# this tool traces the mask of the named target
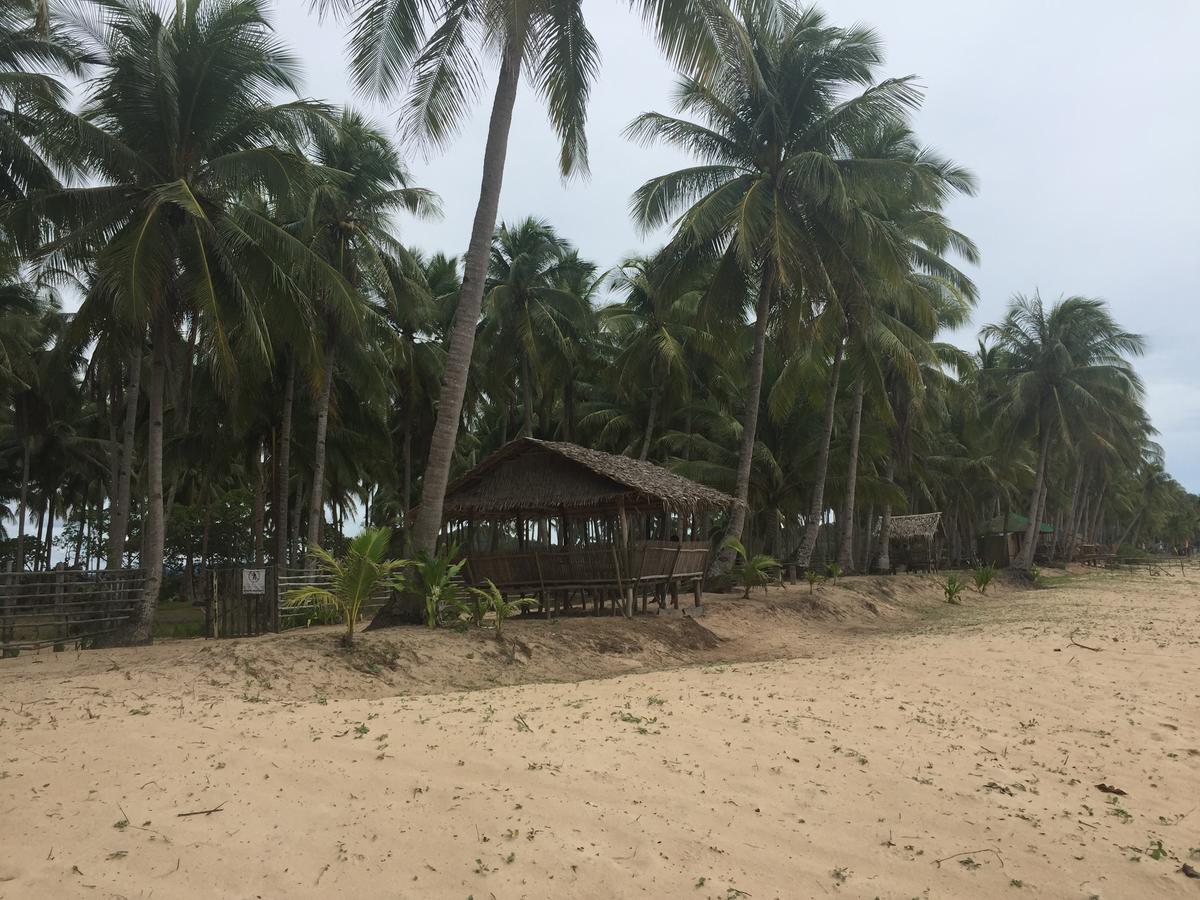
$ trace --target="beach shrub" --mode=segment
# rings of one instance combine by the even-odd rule
[[[410,586],[423,598],[426,627],[435,628],[445,623],[448,613],[453,613],[453,618],[457,619],[464,607],[466,593],[459,579],[459,573],[465,564],[465,559],[454,560],[460,555],[456,545],[443,547],[434,554],[422,551],[412,563]]]
[[[470,593],[480,601],[481,606],[494,615],[496,635],[498,639],[502,637],[503,625],[507,618],[536,603],[535,599],[527,597],[510,600],[506,599],[501,592],[490,579],[485,581],[486,588],[471,588]]]
[[[364,604],[381,586],[403,591],[405,584],[402,572],[409,564],[409,560],[385,558],[392,533],[386,528],[368,528],[350,541],[343,556],[339,559],[320,547],[311,548],[309,552],[319,571],[329,577],[320,584],[310,584],[288,591],[283,602],[284,607],[314,606],[335,612],[346,626],[343,642],[347,647],[353,646],[354,630]]]
[[[827,565],[827,569],[829,576],[834,582],[836,584],[838,579],[843,573],[842,569],[838,563],[832,562]]]
[[[773,557],[765,554],[760,554],[750,557],[741,541],[731,538],[726,541],[726,545],[734,550],[738,561],[731,571],[741,584],[744,590],[743,598],[748,600],[752,587],[761,586],[765,592],[773,570],[779,569],[781,564]]]
[[[976,590],[981,594],[985,594],[988,586],[994,578],[996,572],[995,567],[990,565],[980,565],[973,570],[973,579]]]
[[[951,574],[947,579],[943,586],[946,602],[952,604],[958,605],[960,602],[959,598],[964,588],[964,585],[957,574]]]
[[[804,574],[805,579],[808,583],[810,588],[810,594],[814,593],[815,584],[823,580],[823,576],[814,569],[807,569]]]

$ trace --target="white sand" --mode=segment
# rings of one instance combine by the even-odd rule
[[[683,629],[679,622],[516,622],[510,631],[533,654],[505,664],[483,638],[403,630],[380,678],[355,672],[331,647],[335,631],[234,642],[174,642],[148,649],[24,656],[0,665],[0,898],[86,897],[719,898],[1200,897],[1200,883],[1177,871],[1200,861],[1200,574],[1186,577],[1093,576],[1055,590],[969,595],[961,608],[941,604],[930,579],[898,580],[906,595],[888,602],[866,578],[822,589],[818,619],[804,586],[748,603],[709,597],[713,614],[702,621],[721,643],[688,649],[688,640],[637,641],[637,628]],[[602,657],[614,671],[691,661],[689,667],[562,683]],[[425,695],[395,693],[438,688],[442,685],[547,677],[561,682]],[[811,657],[740,664],[728,660],[787,654]],[[1099,781],[1128,791],[1117,798],[1097,791]],[[177,815],[219,807],[212,815]]]

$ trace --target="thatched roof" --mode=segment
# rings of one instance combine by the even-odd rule
[[[727,508],[735,502],[732,497],[673,473],[657,465],[572,444],[523,438],[510,442],[448,486],[444,510],[445,519],[480,518],[497,515],[513,516],[523,513],[556,513],[564,510],[579,513],[611,511],[622,505],[628,510],[665,508],[677,512],[696,512]]]
[[[892,516],[890,520],[890,537],[894,540],[905,540],[920,537],[930,539],[934,537],[942,515],[941,511],[931,513],[900,516]],[[876,521],[874,528],[874,533],[879,534],[882,519]]]

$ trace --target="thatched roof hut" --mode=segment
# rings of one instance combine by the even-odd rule
[[[443,515],[448,520],[482,519],[523,514],[594,514],[616,511],[666,511],[683,514],[703,513],[732,507],[735,498],[675,474],[654,464],[567,443],[521,438],[508,443],[448,486]]]
[[[923,538],[931,541],[935,536],[942,515],[941,511],[932,513],[897,516],[890,517],[890,536],[893,541],[910,540],[916,538]],[[881,520],[877,520],[874,527],[875,534],[879,534]]]

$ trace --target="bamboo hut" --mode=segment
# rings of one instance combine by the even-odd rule
[[[733,506],[734,498],[648,463],[571,444],[523,438],[506,445],[449,485],[443,517],[443,539],[458,546],[466,561],[464,576],[476,586],[490,580],[504,593],[536,596],[545,612],[572,607],[575,602],[598,613],[607,602],[631,616],[640,597],[643,612],[652,598],[660,609],[677,608],[680,587],[691,587],[697,607],[710,557],[709,522],[712,514]]]
[[[1019,556],[1030,521],[1028,517],[1015,513],[996,516],[982,526],[979,541],[978,553],[980,560],[987,564],[1000,568],[1007,567]],[[1050,523],[1039,522],[1039,535],[1043,537],[1053,536],[1055,529]]]
[[[889,554],[894,568],[903,567],[909,571],[922,570],[931,571],[937,566],[934,551],[934,540],[943,514],[938,512],[890,517],[889,528]],[[876,537],[880,534],[882,519],[875,522],[874,533]]]

